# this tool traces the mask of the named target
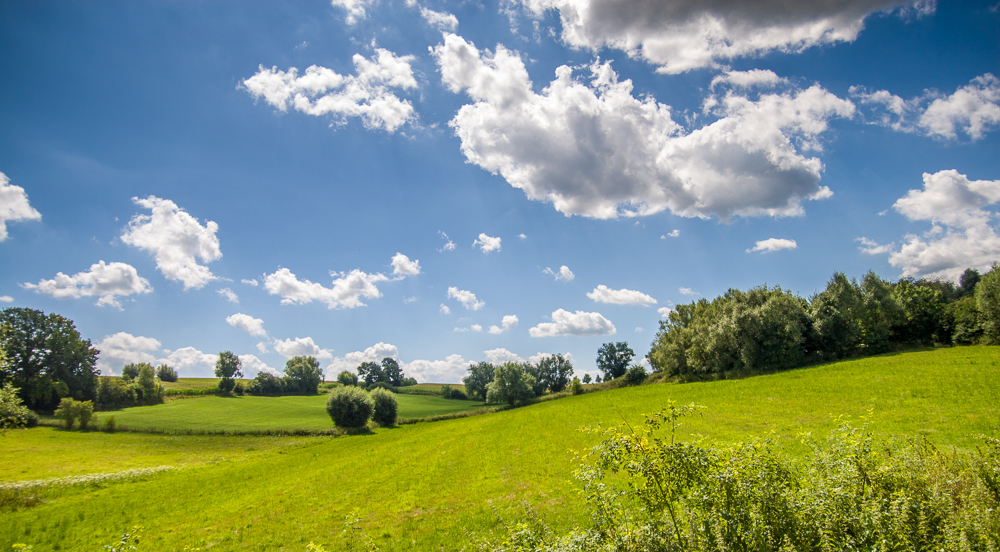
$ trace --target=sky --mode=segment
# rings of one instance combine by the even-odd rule
[[[100,372],[118,375],[126,362],[168,363],[184,377],[210,377],[219,351],[238,353],[248,378],[261,371],[280,373],[293,355],[315,355],[331,378],[365,361],[396,357],[407,375],[423,382],[460,382],[470,362],[536,361],[547,354],[565,354],[580,374],[596,374],[596,352],[603,343],[627,341],[641,360],[671,307],[766,283],[810,297],[838,271],[859,278],[870,270],[891,281],[904,276],[955,279],[969,266],[984,272],[1000,257],[1000,4],[989,2],[846,0],[793,3],[775,1],[507,0],[480,3],[425,0],[242,1],[110,3],[11,1],[0,4],[0,307],[26,307],[67,316],[100,351]]]

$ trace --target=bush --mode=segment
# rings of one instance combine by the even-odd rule
[[[282,393],[285,389],[285,384],[284,380],[269,373],[261,371],[255,377],[245,388],[245,393],[253,395],[277,395]]]
[[[241,381],[237,381],[234,386],[234,392],[235,394],[240,396],[244,395],[246,388],[245,384]]]
[[[468,400],[468,396],[463,392],[457,388],[453,388],[450,392],[448,398],[455,400]]]
[[[156,374],[159,379],[164,382],[176,382],[178,379],[178,375],[177,371],[173,368],[169,366],[164,364],[157,367]]]
[[[85,430],[89,428],[94,411],[94,406],[92,401],[77,401],[75,405],[76,410],[76,414],[80,422],[80,429]]]
[[[134,385],[131,385],[121,379],[112,377],[100,377],[97,392],[97,403],[100,409],[116,409],[137,404],[137,393]]]
[[[72,429],[74,423],[77,416],[76,409],[74,403],[76,402],[73,398],[66,397],[61,400],[58,408],[55,410],[54,415],[62,420],[66,429]]]
[[[358,383],[358,376],[350,371],[344,370],[338,374],[337,381],[341,384],[345,386],[356,386]]]
[[[357,428],[364,427],[372,415],[374,407],[373,401],[367,392],[357,387],[341,387],[333,390],[327,401],[326,410],[337,427],[348,428]]]
[[[110,416],[105,419],[102,427],[102,431],[109,433],[115,432],[117,428],[117,424],[116,420],[114,416]]]
[[[394,394],[382,388],[376,388],[371,391],[370,396],[373,403],[373,410],[372,419],[381,426],[387,427],[395,425],[397,418],[398,405]]]
[[[122,370],[122,378],[126,380],[132,380],[136,379],[139,375],[142,366],[148,366],[148,364],[144,363],[137,364],[131,363],[124,366]]]
[[[579,395],[583,393],[583,387],[579,378],[578,377],[574,377],[570,385],[570,390],[573,395]]]
[[[0,435],[4,434],[8,429],[21,428],[28,426],[29,422],[29,415],[33,414],[28,408],[24,406],[17,394],[18,390],[8,383],[0,390]],[[37,416],[35,418],[37,424]]]
[[[624,375],[624,380],[627,385],[639,385],[646,379],[647,373],[641,365],[634,365],[628,369]]]
[[[533,389],[536,383],[534,376],[525,372],[524,368],[520,363],[509,362],[495,368],[493,375],[493,381],[487,385],[486,402],[493,404],[505,403],[514,406],[522,404],[535,396]]]

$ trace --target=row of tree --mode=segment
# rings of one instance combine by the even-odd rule
[[[701,378],[731,371],[759,371],[791,368],[810,363],[880,353],[908,346],[942,344],[1000,343],[1000,267],[994,265],[991,271],[981,277],[977,270],[967,269],[956,286],[949,281],[903,279],[891,284],[870,271],[858,282],[836,272],[824,291],[807,300],[779,287],[760,286],[745,292],[733,289],[711,301],[705,299],[679,306],[663,321],[647,356],[654,370],[685,378]]]
[[[390,357],[384,357],[380,363],[369,361],[364,362],[356,368],[356,374],[345,370],[338,375],[337,381],[345,386],[354,386],[363,381],[366,387],[379,386],[400,387],[418,384],[414,378],[406,376],[396,360]]]
[[[471,363],[468,375],[463,380],[468,397],[474,399],[492,403],[518,404],[549,391],[554,393],[562,391],[568,387],[572,379],[574,370],[571,362],[562,355],[549,355],[535,364],[528,362],[508,362],[496,367],[490,362]]]

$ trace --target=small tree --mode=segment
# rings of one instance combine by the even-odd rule
[[[584,384],[590,384],[592,381],[592,379],[589,373],[585,374],[582,380],[583,385]]]
[[[615,343],[606,343],[599,349],[597,359],[597,366],[605,375],[604,380],[608,381],[624,375],[628,367],[635,355],[634,351],[629,347],[627,342],[619,342]]]
[[[318,393],[319,384],[322,382],[323,374],[317,359],[311,356],[297,356],[287,360],[285,369],[286,379],[289,380],[289,387],[298,392],[308,394],[314,394]]]
[[[494,375],[495,369],[494,365],[488,362],[471,363],[469,369],[469,374],[462,380],[468,396],[482,401],[486,401],[487,391],[487,385],[494,380]]]
[[[4,435],[8,429],[24,428],[28,424],[29,412],[28,408],[24,406],[17,394],[17,390],[9,382],[0,389],[0,435]],[[2,356],[2,350],[0,350],[0,356]]]
[[[990,271],[982,276],[975,289],[975,297],[979,312],[980,321],[983,332],[983,337],[987,344],[1000,344],[1000,264],[994,263]]]
[[[356,370],[359,378],[364,380],[366,385],[370,385],[382,380],[382,367],[377,363],[368,361],[359,365]]]
[[[384,357],[381,362],[381,377],[380,381],[384,381],[395,387],[402,386],[404,375],[397,361],[389,357]]]
[[[583,388],[580,380],[578,377],[574,377],[570,385],[570,390],[573,395],[579,395],[583,393]]]
[[[512,406],[522,404],[535,396],[533,389],[536,383],[534,376],[525,372],[524,368],[520,363],[508,362],[495,368],[493,381],[487,385],[486,402],[494,404],[506,403]]]
[[[538,364],[538,377],[547,389],[554,393],[560,392],[566,388],[572,378],[574,371],[573,367],[570,361],[565,358],[560,354],[556,354],[542,359]]]
[[[218,386],[220,393],[227,394],[231,392],[235,385],[235,378],[242,378],[243,374],[241,370],[242,366],[239,357],[230,351],[219,352],[219,357],[215,366],[215,376],[221,378]]]
[[[624,380],[627,385],[639,385],[647,378],[647,371],[640,365],[634,365],[628,369],[624,375]]]
[[[147,404],[153,404],[162,402],[163,392],[162,386],[156,378],[154,368],[150,365],[144,363],[140,365],[140,370],[137,378],[137,383],[142,390],[143,401]]]
[[[350,371],[344,370],[338,374],[337,381],[345,386],[356,386],[358,383],[358,376]]]
[[[68,396],[60,400],[59,407],[55,410],[54,415],[63,421],[66,429],[72,429],[73,425],[78,414],[75,405],[76,401]]]
[[[133,380],[137,378],[139,374],[141,365],[146,365],[146,363],[134,364],[136,363],[129,363],[124,366],[122,370],[122,378],[126,380]]]
[[[178,379],[178,374],[176,370],[168,365],[163,364],[157,367],[156,374],[159,379],[164,382],[176,382]]]
[[[392,392],[381,388],[377,388],[372,390],[370,394],[373,404],[372,420],[381,426],[386,427],[392,426],[396,424],[398,407],[396,398]]]
[[[357,428],[364,427],[373,414],[374,405],[369,393],[358,387],[340,387],[332,390],[326,404],[326,410],[337,427],[348,428]]]

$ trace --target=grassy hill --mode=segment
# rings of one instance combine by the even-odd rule
[[[42,428],[7,433],[0,451],[0,480],[9,481],[177,464],[182,468],[130,482],[56,488],[42,492],[43,504],[0,515],[0,551],[19,541],[35,545],[33,550],[98,549],[135,524],[147,527],[142,550],[181,550],[185,546],[216,550],[303,550],[310,541],[341,550],[344,515],[354,510],[364,521],[359,524],[386,550],[459,549],[467,536],[490,528],[497,522],[493,511],[517,512],[525,502],[555,528],[584,523],[587,513],[571,474],[577,463],[573,453],[593,445],[600,437],[578,430],[583,426],[640,420],[640,414],[657,410],[669,400],[708,406],[703,415],[685,419],[682,434],[703,436],[712,442],[731,442],[771,433],[792,454],[802,450],[801,434],[824,435],[843,416],[870,416],[878,433],[925,436],[938,446],[972,447],[972,434],[1000,435],[1000,347],[971,347],[924,351],[856,360],[741,380],[679,385],[662,384],[592,393],[481,416],[383,429],[365,436],[292,438],[81,433]]]

